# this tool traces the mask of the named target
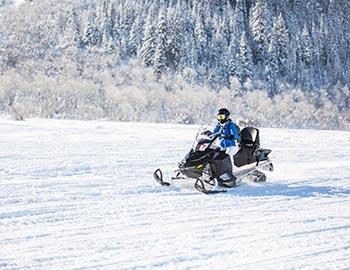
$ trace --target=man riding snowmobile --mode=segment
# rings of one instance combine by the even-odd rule
[[[230,114],[229,110],[225,108],[220,108],[217,114],[217,118],[218,122],[213,131],[213,132],[208,130],[202,133],[212,138],[218,136],[220,143],[221,150],[225,150],[226,154],[229,155],[232,165],[232,169],[233,173],[235,169],[234,160],[234,155],[238,152],[239,148],[238,143],[239,136],[236,124],[229,118]]]
[[[217,118],[219,122],[212,132],[209,130],[204,131],[202,130],[197,133],[196,137],[191,149],[178,165],[175,176],[171,178],[171,181],[184,179],[195,180],[194,187],[199,191],[207,194],[225,192],[227,188],[231,188],[239,185],[244,177],[256,182],[262,182],[266,181],[266,175],[259,169],[273,171],[273,166],[268,156],[271,150],[260,148],[259,130],[254,127],[246,127],[239,133],[235,124],[229,117],[229,111],[223,108],[218,111]],[[173,182],[164,181],[161,169],[157,169],[153,174],[154,179],[160,184],[164,186],[169,186]]]

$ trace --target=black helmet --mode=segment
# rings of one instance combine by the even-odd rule
[[[219,122],[223,124],[224,123],[228,120],[230,114],[229,110],[226,109],[226,108],[223,108],[219,109],[219,110],[217,114],[217,119]]]

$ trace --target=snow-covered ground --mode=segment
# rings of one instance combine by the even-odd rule
[[[197,127],[191,126],[104,122],[90,122],[47,120],[31,120],[20,122],[0,120],[0,269],[349,269],[350,261],[350,132],[332,131],[261,129],[262,146],[274,150],[271,154],[276,171],[268,174],[268,182],[261,184],[246,183],[228,193],[208,196],[195,191],[190,185],[171,189],[159,186],[152,180],[152,172],[159,167],[170,172],[189,150]]]
[[[25,0],[10,0],[1,2],[1,0],[0,1],[0,17],[4,11],[9,9],[10,8],[15,8],[23,4],[24,2],[25,4]]]

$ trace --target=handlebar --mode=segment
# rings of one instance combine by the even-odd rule
[[[208,149],[210,147],[219,136],[219,134],[216,134],[211,140],[208,146]]]

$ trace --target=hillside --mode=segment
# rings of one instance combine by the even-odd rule
[[[266,127],[350,129],[350,92],[348,83],[350,79],[349,1],[298,1],[230,0],[202,1],[198,0],[178,1],[159,0],[115,1],[109,0],[28,1],[3,11],[0,20],[0,113],[7,114],[14,108],[26,117],[85,119],[106,119],[122,121],[189,123],[201,123],[214,114],[218,107],[228,107],[235,112],[235,117]]]

